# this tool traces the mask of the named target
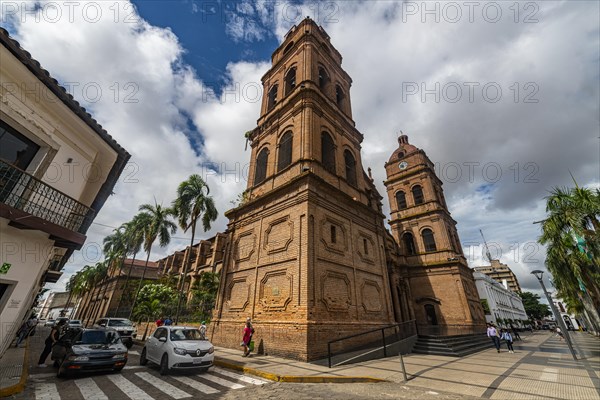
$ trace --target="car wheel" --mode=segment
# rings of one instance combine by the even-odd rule
[[[133,346],[133,342],[132,340],[128,340],[124,343],[127,348],[127,349],[131,349]]]
[[[60,366],[60,364],[58,360],[54,360],[53,367],[55,368],[59,368]]]
[[[160,374],[163,375],[167,375],[169,371],[168,362],[168,355],[166,354],[164,354],[161,359],[160,368]]]
[[[140,356],[140,360],[139,362],[141,366],[143,366],[147,365],[148,362],[146,354],[146,347],[144,347]]]

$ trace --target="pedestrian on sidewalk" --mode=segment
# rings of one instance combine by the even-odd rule
[[[561,341],[564,339],[564,335],[561,329],[559,328],[561,327],[556,327],[556,333],[559,338],[560,342]]]
[[[517,340],[521,340],[521,338],[516,328],[511,324],[510,327],[511,332],[513,337],[514,337],[515,341]]]
[[[487,331],[487,336],[491,338],[494,345],[497,350],[498,353],[500,353],[500,340],[498,332],[496,328],[493,324],[489,323],[486,325],[488,326]]]
[[[164,325],[167,326],[171,326],[173,322],[171,318],[172,317],[167,317],[164,321]]]
[[[247,357],[250,353],[250,344],[254,330],[250,318],[247,318],[245,326],[243,330],[243,339],[241,344],[244,348],[244,350],[243,357]]]
[[[509,331],[504,329],[502,329],[501,332],[501,339],[505,340],[509,353],[514,353],[513,344],[513,339]]]
[[[164,325],[164,317],[160,317],[156,322],[156,326],[159,327],[160,327]]]
[[[38,367],[46,367],[45,363],[48,356],[51,353],[53,345],[58,341],[60,333],[63,327],[66,323],[66,320],[60,320],[52,329],[47,339],[46,337],[44,350],[40,356],[38,363]]]

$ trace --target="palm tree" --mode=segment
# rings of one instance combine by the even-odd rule
[[[95,272],[92,277],[91,288],[93,292],[95,292],[94,288],[98,287],[99,284],[108,278],[109,274],[110,265],[106,261],[95,263]],[[105,291],[104,289],[100,298],[100,301],[95,303],[92,314],[93,315],[91,319],[93,321],[97,319],[99,313],[103,307]],[[97,291],[100,292],[100,289]]]
[[[213,199],[209,194],[210,190],[208,186],[199,175],[193,174],[185,181],[181,182],[177,190],[177,197],[173,202],[172,206],[178,219],[179,226],[186,232],[191,228],[191,233],[190,250],[185,253],[183,275],[181,279],[180,292],[175,319],[177,324],[182,300],[184,296],[184,291],[190,259],[190,254],[193,248],[196,227],[199,219],[201,218],[204,231],[210,230],[211,226],[211,222],[215,221],[218,215]]]
[[[112,277],[115,276],[114,272],[118,269],[117,276],[115,280],[115,285],[118,284],[118,276],[120,276],[127,253],[128,249],[125,233],[125,228],[122,224],[119,228],[115,229],[111,235],[105,237],[103,241],[103,250],[105,255],[105,262],[108,268],[106,278],[102,282],[103,292],[101,298],[101,305],[100,310],[104,310],[104,301],[109,284]]]
[[[127,275],[123,290],[113,316],[116,316],[121,306],[124,297],[127,292],[128,285],[136,258],[137,254],[141,249],[144,242],[144,228],[149,221],[149,214],[143,213],[139,213],[130,221],[123,224],[125,241],[127,244],[127,254],[132,254],[132,260]]]
[[[144,228],[144,249],[147,253],[147,256],[142,276],[139,281],[137,290],[134,299],[132,307],[132,311],[135,306],[146,272],[153,244],[158,237],[160,247],[165,247],[170,243],[171,237],[177,230],[177,225],[171,219],[174,215],[174,211],[170,208],[165,208],[155,202],[154,206],[150,204],[143,204],[138,208],[143,214],[147,214],[142,217],[147,222]],[[131,317],[131,311],[129,317]]]
[[[159,299],[149,299],[151,300],[144,301],[136,305],[135,309],[134,316],[138,322],[145,320],[146,322],[146,327],[143,336],[142,341],[145,341],[148,332],[148,328],[150,321],[153,321],[159,317],[162,311],[164,306]]]
[[[570,303],[580,302],[595,321],[590,321],[596,326],[596,330],[600,330],[600,316],[598,312],[600,305],[600,189],[593,190],[586,188],[581,188],[576,184],[576,188],[554,188],[547,198],[547,208],[548,216],[542,223],[542,234],[538,242],[547,246],[546,266],[553,277],[553,284],[558,290]]]

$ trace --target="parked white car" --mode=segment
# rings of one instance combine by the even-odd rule
[[[160,366],[160,375],[167,375],[171,369],[198,369],[205,373],[213,364],[214,360],[214,348],[210,341],[201,339],[201,334],[198,328],[179,326],[162,326],[157,328],[153,334],[148,338],[140,356],[140,365],[146,365],[148,361],[156,364]]]
[[[83,326],[80,320],[69,320],[68,324],[68,328],[83,328]]]

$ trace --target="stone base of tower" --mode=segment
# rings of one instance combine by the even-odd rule
[[[364,332],[368,330],[388,326],[388,324],[375,324],[341,323],[337,322],[327,323],[308,323],[253,321],[255,332],[252,339],[255,344],[255,350],[257,354],[271,355],[303,361],[313,361],[328,358],[328,342],[343,337]],[[243,349],[241,345],[244,321],[213,321],[210,339],[214,345],[239,350],[241,355]],[[345,346],[359,346],[375,339],[376,333],[347,341],[343,341]]]

